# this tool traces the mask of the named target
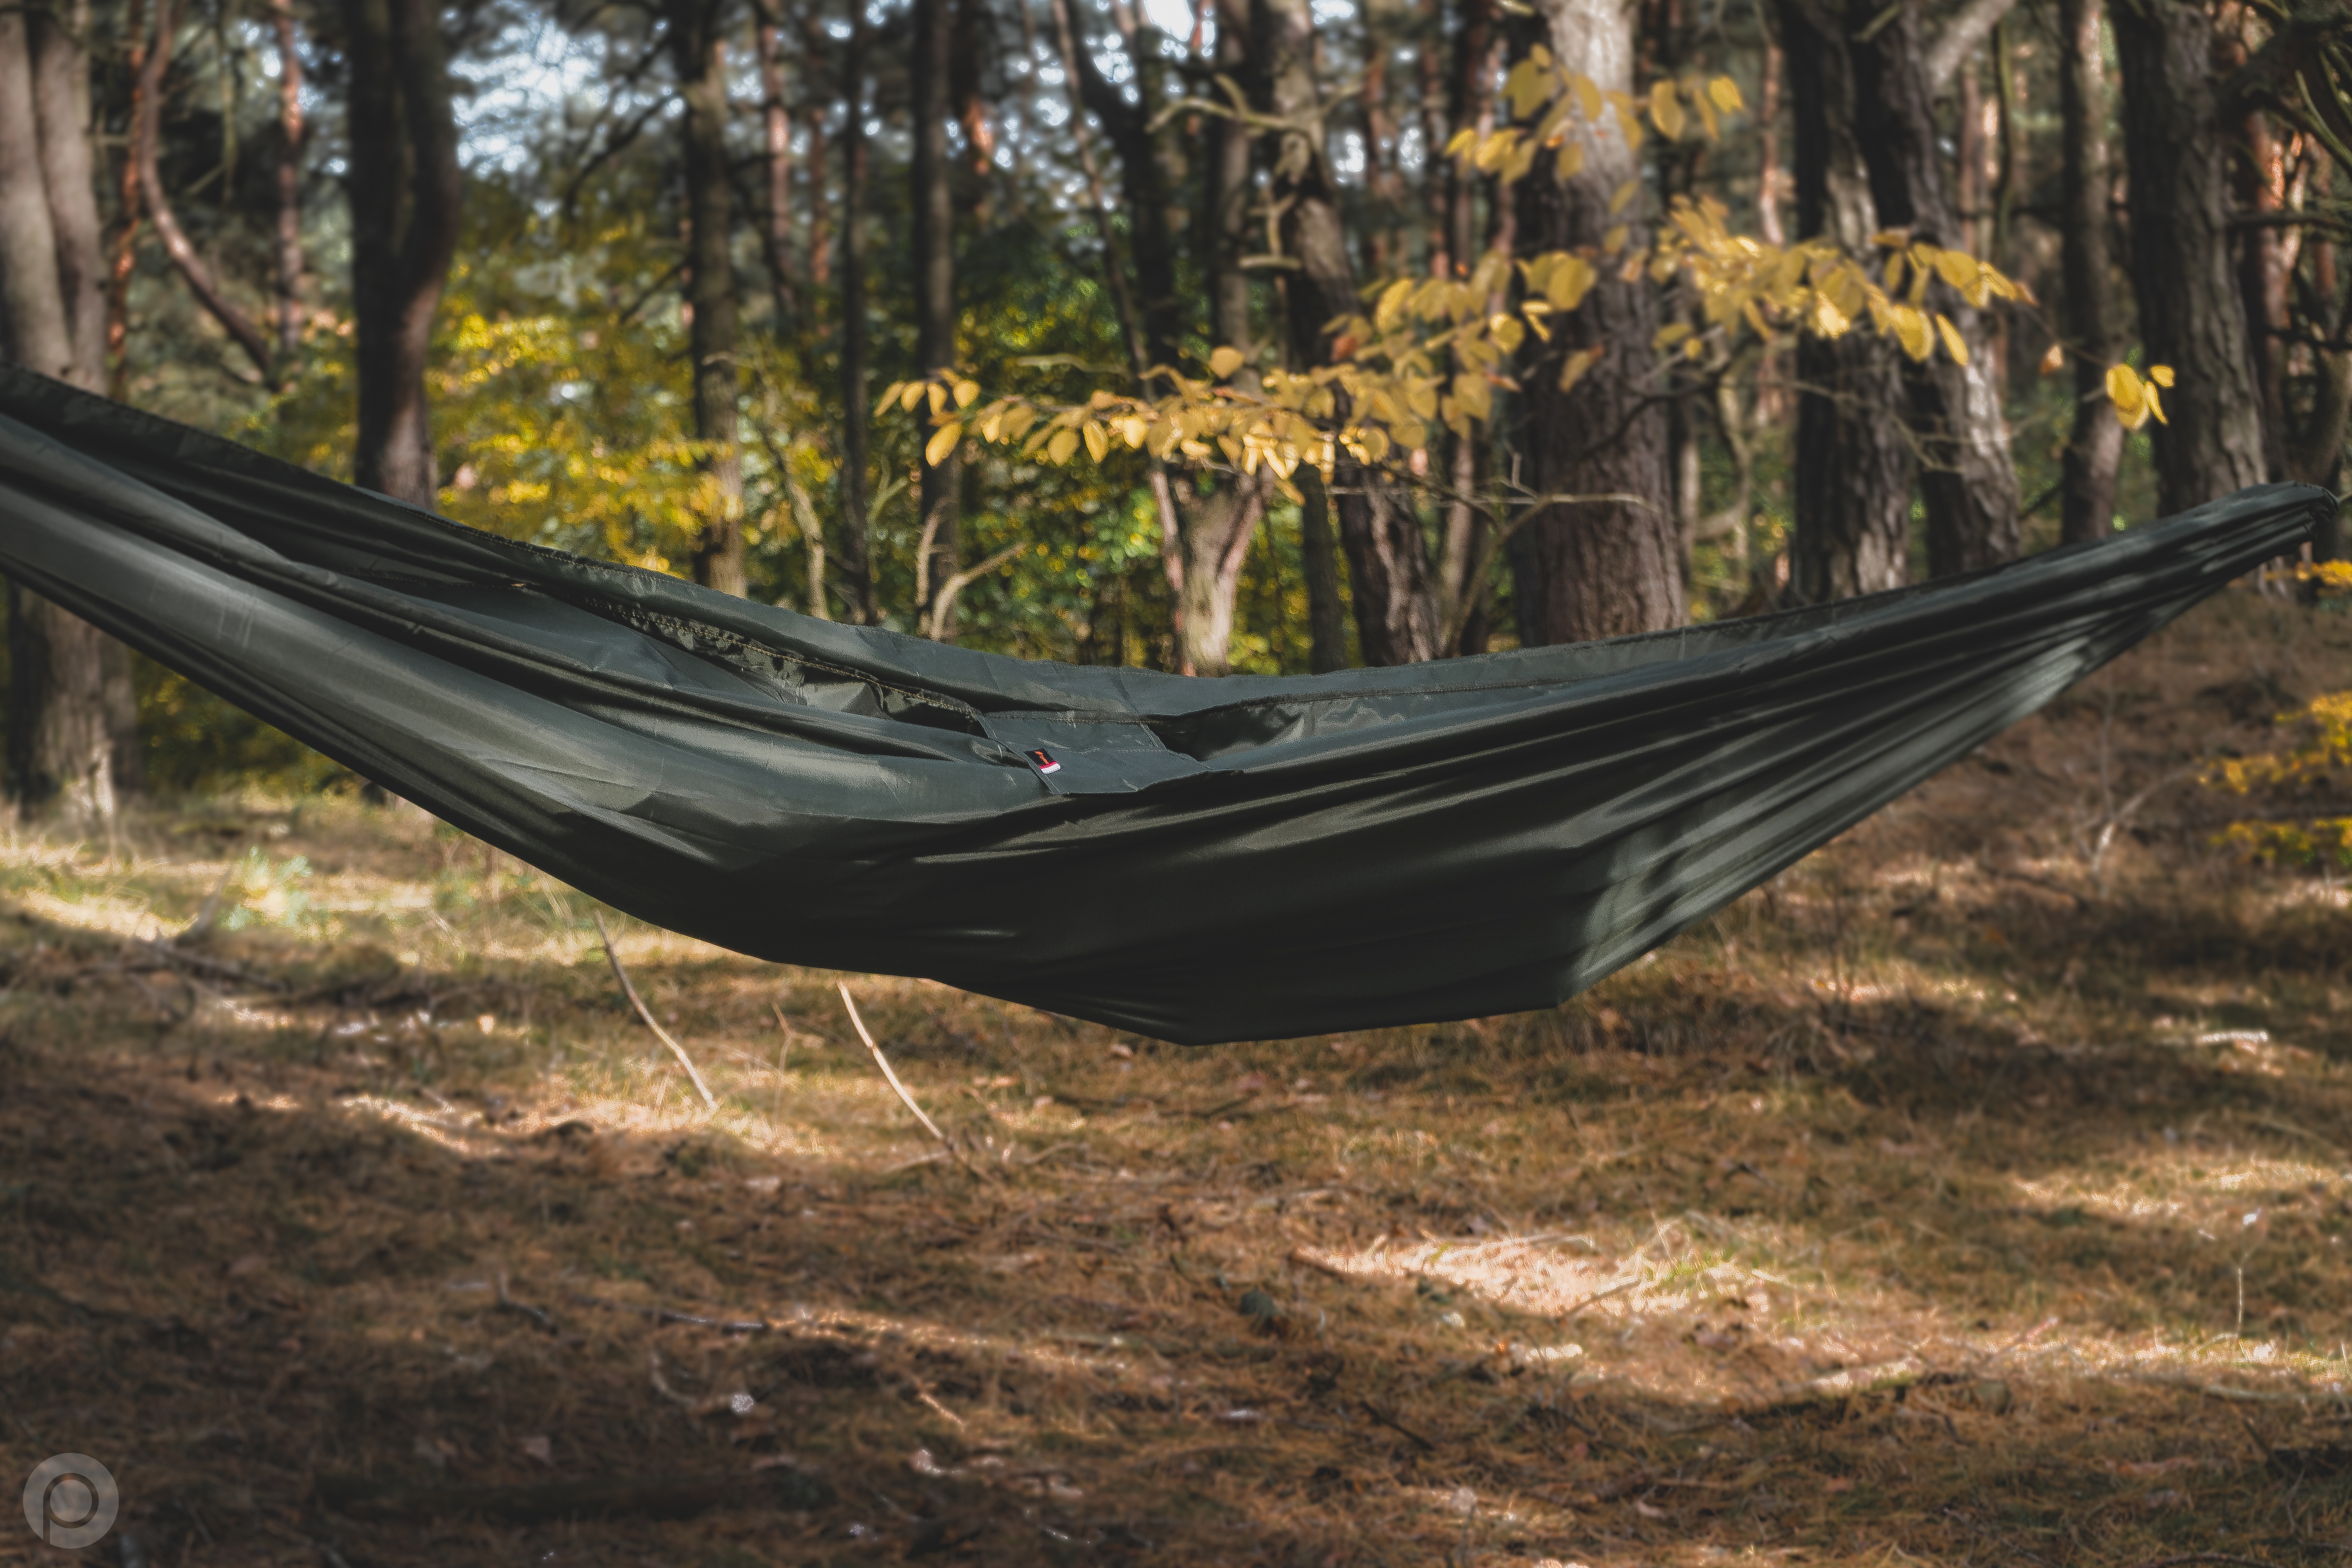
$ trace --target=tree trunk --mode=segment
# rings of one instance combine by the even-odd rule
[[[842,150],[845,169],[841,224],[841,331],[839,360],[845,410],[840,489],[843,509],[841,547],[842,573],[853,618],[868,626],[879,623],[869,554],[866,476],[868,420],[865,281],[866,149],[865,82],[867,28],[863,5],[852,5],[851,33],[845,57],[845,112]]]
[[[277,175],[278,205],[275,238],[278,354],[282,365],[290,369],[300,347],[303,326],[304,260],[301,238],[301,160],[304,142],[303,69],[298,44],[297,25],[290,0],[270,0],[279,62],[279,123],[281,141]]]
[[[1360,309],[1346,229],[1323,152],[1313,14],[1309,0],[1258,0],[1255,20],[1258,58],[1265,63],[1265,108],[1285,128],[1269,138],[1272,201],[1279,210],[1282,252],[1296,264],[1283,274],[1290,363],[1300,369],[1329,363],[1332,345],[1326,324]],[[1366,663],[1381,667],[1438,658],[1440,621],[1421,523],[1409,494],[1381,473],[1342,454],[1335,465],[1331,496],[1341,545],[1348,557],[1360,651]]]
[[[767,209],[761,230],[774,314],[773,334],[781,342],[802,321],[792,239],[792,123],[784,91],[782,33],[772,0],[757,0],[755,35],[761,94],[761,123]]]
[[[1896,415],[1904,398],[1897,347],[1881,334],[1860,329],[1835,340],[1801,337],[1795,353],[1799,394],[1787,595],[1795,603],[1819,603],[1899,585],[1906,577],[1912,453]],[[1797,232],[1801,238],[1826,236],[1856,255],[1865,255],[1878,222],[1856,133],[1855,82],[1842,14],[1815,0],[1776,0],[1792,116]]]
[[[2170,422],[2154,432],[2161,512],[2174,513],[2265,479],[2260,399],[2252,373],[2243,306],[2231,266],[2228,157],[2212,81],[2212,24],[2204,7],[2177,0],[2139,0],[2116,7],[2112,16],[2123,77],[2123,121],[2130,180],[2132,268],[2141,336],[2150,363],[2173,366],[2178,384],[2163,395]]]
[[[2105,109],[2099,0],[2059,0],[2059,77],[2063,154],[2063,264],[2076,400],[2062,477],[2062,543],[2105,538],[2114,530],[2117,475],[2125,434],[2105,393],[2105,370],[2121,357],[2122,342],[2109,291],[2116,286],[2110,258],[2110,168],[2105,125]]]
[[[1509,542],[1520,641],[1528,646],[1599,638],[1680,626],[1686,617],[1679,532],[1674,517],[1668,414],[1654,395],[1656,303],[1645,273],[1624,279],[1613,256],[1601,258],[1601,277],[1578,310],[1557,318],[1549,343],[1531,343],[1522,368],[1528,481],[1545,497],[1614,496],[1626,500],[1549,500],[1518,527]],[[1612,116],[1596,122],[1572,118],[1567,134],[1582,139],[1585,163],[1575,179],[1560,181],[1546,158],[1517,187],[1517,226],[1522,247],[1532,253],[1601,246],[1611,228],[1626,225],[1622,254],[1639,254],[1650,244],[1639,196],[1612,215],[1612,195],[1640,175],[1640,162]],[[1611,0],[1540,0],[1536,19],[1514,26],[1514,55],[1544,42],[1561,64],[1610,90],[1631,92],[1633,83],[1633,11]],[[1558,385],[1566,356],[1589,348],[1601,355],[1570,390]]]
[[[345,184],[352,212],[352,300],[356,327],[358,427],[354,466],[356,483],[430,509],[437,487],[425,379],[434,322],[457,241],[463,204],[463,184],[438,6],[430,0],[343,0],[349,95],[349,174]]]
[[[692,559],[696,582],[739,597],[747,591],[739,422],[738,304],[731,255],[732,191],[726,139],[729,112],[724,37],[719,0],[671,0],[667,8],[670,42],[684,102],[684,181],[689,227],[689,327],[693,413],[704,480],[698,500],[700,530]]]
[[[1310,671],[1320,675],[1349,667],[1343,617],[1346,612],[1338,577],[1338,550],[1331,529],[1328,499],[1318,471],[1303,465],[1295,477],[1301,493],[1301,555],[1307,598],[1310,638]]]
[[[19,363],[94,392],[103,387],[107,336],[105,270],[89,140],[86,10],[67,14],[20,10],[0,15],[0,347]],[[110,818],[115,810],[117,754],[136,772],[136,712],[129,691],[127,650],[65,610],[13,584],[8,586],[10,699],[6,769],[9,790],[30,811],[53,813],[69,821]]]
[[[919,369],[927,374],[953,368],[958,363],[954,277],[954,211],[948,149],[948,123],[953,112],[950,49],[953,33],[949,0],[914,0],[912,34],[913,140],[910,203],[912,209]],[[920,595],[923,624],[932,624],[933,601],[960,566],[959,511],[962,469],[958,449],[950,451],[939,464],[924,463],[920,476],[921,531],[929,542],[928,558],[918,565],[926,593]],[[933,628],[940,640],[953,641],[952,604]]]
[[[2018,485],[2001,407],[1998,346],[1986,317],[1940,279],[1929,290],[1927,304],[1952,320],[1967,350],[1967,363],[1957,363],[1939,342],[1927,363],[1904,361],[1904,375],[1913,426],[1920,445],[1919,483],[1926,502],[1928,568],[1934,576],[1970,571],[2014,559],[2019,551]],[[1966,246],[1966,235],[1949,201],[1914,7],[1905,3],[1886,20],[1874,0],[1848,0],[1844,14],[1858,40],[1853,47],[1858,135],[1879,224],[1948,248]]]

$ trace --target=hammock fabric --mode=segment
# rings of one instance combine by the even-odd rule
[[[1972,575],[1799,612],[1597,643],[1308,678],[1208,679],[1013,659],[803,616],[479,532],[18,370],[0,368],[0,569],[228,700],[492,844],[643,920],[766,960],[919,976],[1182,1043],[1208,1043],[1450,1019],[1556,1005],[1716,910],[2017,720],[2233,577],[2295,548],[2335,503],[2314,488],[2269,485],[2117,536]]]

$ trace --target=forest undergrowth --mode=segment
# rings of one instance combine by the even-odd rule
[[[862,1015],[952,1150],[926,1134],[874,1068],[829,974],[756,963],[606,914],[630,978],[716,1092],[710,1110],[621,996],[586,900],[407,807],[232,798],[150,813],[107,844],[14,833],[0,860],[0,1461],[11,1477],[59,1450],[98,1457],[121,1485],[119,1561],[198,1564],[1003,1563],[2318,1563],[2352,1554],[2352,917],[2342,884],[2245,865],[2212,844],[2235,803],[2196,782],[2211,757],[2274,745],[2277,712],[2352,681],[2352,619],[2237,593],[2232,592],[1656,955],[1553,1012],[1286,1042],[1184,1050],[917,981],[849,976]],[[55,1554],[0,1529],[0,1562]]]

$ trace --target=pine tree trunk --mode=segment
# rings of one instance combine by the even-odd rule
[[[104,262],[89,137],[89,63],[82,41],[89,20],[85,8],[67,14],[20,10],[0,16],[0,349],[30,367],[94,392],[103,388],[107,323]],[[9,790],[26,808],[75,821],[110,818],[116,808],[118,763],[136,776],[137,731],[127,650],[79,618],[12,583],[7,589],[10,681],[6,773]]]
[[[672,0],[667,8],[670,44],[686,110],[683,127],[685,197],[688,219],[691,383],[696,437],[704,450],[697,464],[705,478],[697,501],[700,531],[692,555],[695,581],[720,592],[739,595],[747,591],[739,426],[738,300],[731,255],[733,197],[727,142],[729,107],[722,11],[717,0]]]
[[[1897,348],[1881,334],[1859,330],[1834,340],[1801,338],[1795,355],[1799,393],[1787,596],[1795,603],[1820,603],[1898,585],[1906,579],[1912,453],[1897,416],[1904,395]],[[1792,116],[1797,234],[1801,239],[1826,235],[1855,255],[1865,255],[1878,222],[1857,137],[1856,89],[1842,13],[1817,0],[1777,0]]]
[[[2140,333],[2150,363],[2173,366],[2178,384],[2163,396],[2169,422],[2154,432],[2161,511],[2171,514],[2263,480],[2266,475],[2260,400],[2252,372],[2244,310],[2231,267],[2228,156],[2212,81],[2213,24],[2204,7],[2177,0],[2138,0],[2115,7],[2112,17],[2123,78],[2123,122],[2130,179],[2130,239]]]
[[[866,147],[865,132],[866,22],[864,6],[853,6],[851,34],[844,58],[845,110],[841,147],[845,171],[841,220],[841,312],[839,361],[844,401],[844,443],[839,485],[843,509],[840,557],[845,588],[854,619],[867,626],[879,624],[868,546],[869,521],[866,487],[868,399],[865,284]]]
[[[2073,340],[2072,375],[2076,399],[2062,476],[2062,543],[2103,538],[2113,532],[2117,478],[2125,434],[2105,394],[2105,372],[2122,353],[2121,337],[2109,291],[2117,287],[2111,262],[2109,200],[2111,178],[2106,135],[2103,53],[2098,0],[2059,0],[2059,78],[2062,137],[2063,261],[2068,331]]]
[[[958,362],[954,279],[954,213],[946,131],[952,112],[950,47],[953,34],[949,0],[914,0],[911,38],[914,133],[911,184],[919,368],[926,374],[955,367]],[[929,553],[921,572],[927,592],[921,609],[928,624],[940,588],[960,569],[959,527],[962,463],[952,449],[940,463],[921,467],[920,505]],[[953,640],[952,605],[933,632],[941,640]]]
[[[2018,485],[2001,405],[1997,341],[1984,314],[1939,279],[1931,286],[1925,304],[1952,320],[1967,350],[1966,364],[1957,363],[1939,341],[1926,363],[1905,360],[1903,370],[1912,423],[1920,443],[1919,483],[1926,503],[1928,570],[1935,576],[1975,570],[2014,559],[2019,551]],[[1947,247],[1964,247],[1968,237],[1949,201],[1914,5],[1901,5],[1886,19],[1875,0],[1847,0],[1846,21],[1859,40],[1853,45],[1859,137],[1878,221],[1885,227],[1910,230],[1916,238]]]
[[[454,252],[462,212],[463,184],[438,6],[430,0],[343,0],[349,94],[350,172],[345,184],[352,213],[352,299],[356,327],[358,428],[354,464],[355,482],[422,507],[434,505],[436,479],[425,379],[434,322]]]
[[[1258,0],[1255,22],[1258,57],[1265,65],[1266,111],[1286,127],[1269,138],[1272,198],[1280,210],[1282,253],[1297,264],[1283,274],[1290,363],[1300,369],[1329,363],[1332,345],[1326,323],[1360,309],[1345,225],[1319,139],[1303,129],[1319,113],[1320,91],[1315,70],[1315,26],[1310,0]],[[1367,665],[1383,666],[1422,661],[1439,657],[1439,616],[1421,523],[1409,494],[1381,472],[1343,455],[1335,465],[1330,494],[1340,543],[1348,557],[1360,651]]]
[[[1674,514],[1668,416],[1657,391],[1653,339],[1657,323],[1655,300],[1645,273],[1624,279],[1614,257],[1601,258],[1601,278],[1577,311],[1555,319],[1551,342],[1531,347],[1522,366],[1528,482],[1545,496],[1624,496],[1631,500],[1555,501],[1521,524],[1509,542],[1518,630],[1525,646],[1585,640],[1677,626],[1686,618],[1680,539]],[[1627,225],[1623,254],[1640,253],[1650,244],[1640,199],[1612,214],[1612,195],[1640,174],[1639,161],[1612,116],[1596,124],[1573,119],[1568,134],[1584,138],[1584,167],[1574,179],[1559,181],[1547,158],[1517,187],[1519,247],[1529,253],[1601,246],[1610,229]],[[1610,90],[1630,92],[1633,86],[1633,11],[1610,0],[1540,0],[1536,19],[1515,27],[1515,56],[1544,42],[1561,64]],[[1566,393],[1558,385],[1565,356],[1590,348],[1601,356]]]

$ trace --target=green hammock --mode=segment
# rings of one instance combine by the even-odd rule
[[[0,569],[191,679],[500,848],[645,921],[775,962],[915,975],[1179,1042],[1202,1043],[1450,1019],[1555,1005],[1706,916],[2024,715],[2236,575],[2296,547],[2335,503],[2311,487],[2265,486],[2116,537],[1969,576],[1799,612],[1597,643],[1307,678],[1194,679],[1139,670],[1033,663],[825,621],[479,532],[14,368],[0,368]]]

